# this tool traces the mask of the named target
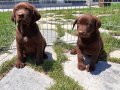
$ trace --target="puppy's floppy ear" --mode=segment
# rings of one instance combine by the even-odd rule
[[[12,13],[11,16],[11,21],[15,22],[16,24],[15,12],[15,8],[14,8]]]
[[[96,17],[95,16],[96,23],[96,27],[98,30],[101,26],[101,21]]]
[[[74,21],[72,29],[73,30],[78,20],[78,18]]]
[[[38,21],[41,17],[41,16],[37,9],[34,7],[33,10],[33,20],[34,22]]]

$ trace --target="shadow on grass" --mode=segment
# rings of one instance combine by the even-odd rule
[[[46,53],[48,57],[46,60],[45,58],[43,64],[37,66],[35,62],[35,58],[33,57],[29,57],[27,58],[27,62],[28,66],[30,66],[36,70],[38,71],[47,73],[52,70],[53,66],[55,62],[53,59],[52,54],[48,52],[46,52]]]

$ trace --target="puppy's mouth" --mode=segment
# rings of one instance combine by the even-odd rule
[[[28,25],[31,23],[27,20],[23,19],[19,19],[18,21],[17,19],[18,24],[22,24],[20,23]]]
[[[85,33],[83,34],[79,34],[80,38],[89,38],[90,36],[90,34],[89,33]]]

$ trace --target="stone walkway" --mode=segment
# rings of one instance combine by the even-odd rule
[[[86,71],[81,71],[77,69],[77,56],[75,55],[68,55],[70,61],[67,61],[64,63],[63,64],[65,76],[66,75],[70,77],[79,83],[79,85],[82,85],[83,86],[85,90],[120,90],[120,64],[117,64],[109,62],[98,62],[97,66],[96,64],[96,69],[95,71],[90,73]]]
[[[49,77],[43,73],[40,73],[27,66],[22,69],[13,68],[0,82],[0,90],[45,90],[50,87],[50,86],[54,84],[54,80]]]

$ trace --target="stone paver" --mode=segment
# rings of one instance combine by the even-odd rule
[[[120,36],[112,36],[115,38],[120,39]]]
[[[0,56],[0,66],[3,62],[11,60],[16,54],[16,50],[11,53],[5,53],[1,55]]]
[[[53,46],[47,46],[45,50],[48,57],[48,60],[57,60],[57,56],[53,48],[51,47]]]
[[[72,14],[73,16],[78,17],[84,14],[75,13],[77,14]],[[80,13],[81,13],[81,12],[80,11]]]
[[[110,57],[115,58],[120,58],[120,50],[116,50],[112,52],[109,54]]]
[[[43,30],[43,29],[48,30],[55,30],[56,29],[56,25],[50,24],[40,24],[40,29]]]
[[[62,29],[63,28],[66,30],[72,30],[73,26],[73,23],[70,23],[62,25]],[[76,30],[77,29],[77,25],[76,24],[73,30]]]
[[[108,17],[112,15],[113,14],[103,14],[96,16],[99,17],[106,17],[104,16]]]
[[[55,21],[55,18],[53,17],[45,17],[47,18],[42,18],[38,21],[46,21],[44,22],[49,21]]]
[[[106,29],[101,28],[98,30],[102,33],[107,33],[108,35],[110,31],[111,32],[110,30],[106,30]]]
[[[61,36],[61,40],[62,40],[67,43],[76,43],[77,39],[77,37],[72,35],[65,32],[65,34],[62,38]]]
[[[109,62],[101,62],[103,61],[99,62],[96,66],[96,70],[95,71],[90,73],[86,71],[81,71],[77,69],[77,58],[76,54],[74,57],[73,54],[70,58],[69,57],[70,61],[67,61],[64,63],[63,64],[64,71],[65,75],[69,76],[70,77],[76,81],[86,89],[84,90],[120,90],[120,64],[117,64]]]
[[[53,42],[56,40],[57,36],[57,32],[51,29],[50,30],[44,29],[45,30],[41,30],[40,29],[41,33],[46,40],[47,44],[49,45],[53,45]],[[49,28],[50,28],[50,27],[49,26]]]
[[[8,49],[9,53],[4,53],[0,55],[0,65],[4,62],[10,60],[15,56],[17,55],[16,48],[16,41],[14,40],[10,47],[10,49],[9,51]]]
[[[54,84],[54,83],[53,79],[52,79],[43,73],[40,73],[32,69],[31,68],[26,66],[25,68],[21,69],[14,68],[11,70],[10,71],[0,82],[0,90],[45,90],[50,87],[50,86]]]

